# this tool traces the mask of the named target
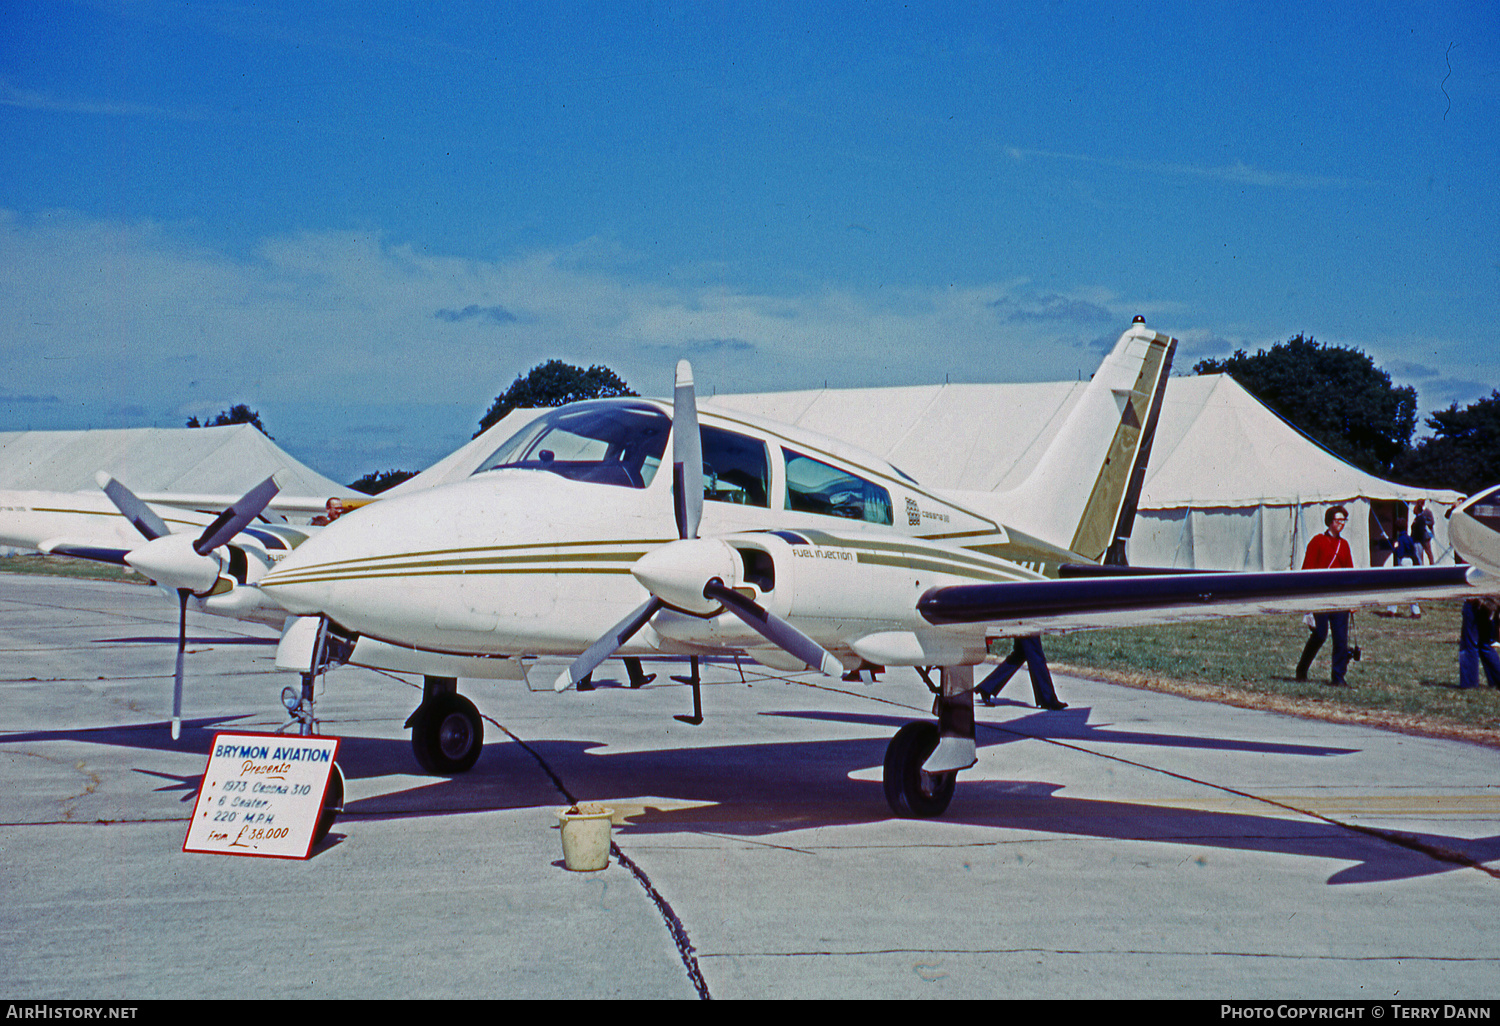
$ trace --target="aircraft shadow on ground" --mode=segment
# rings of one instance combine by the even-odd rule
[[[339,823],[517,809],[641,795],[661,796],[662,804],[632,814],[619,837],[688,832],[750,838],[891,819],[879,779],[856,779],[849,774],[882,766],[888,737],[827,739],[613,752],[602,742],[550,739],[513,743],[493,729],[479,762],[467,775],[438,778],[347,803]],[[1189,845],[1199,848],[1303,856],[1352,863],[1329,878],[1329,884],[1387,881],[1418,877],[1500,859],[1500,835],[1473,838],[1423,833],[1372,832],[1315,818],[1193,809],[1139,802],[1077,798],[1060,795],[1065,785],[1033,780],[978,780],[961,776],[954,801],[940,821],[1007,831]],[[979,746],[986,751],[1030,737],[1244,752],[1314,760],[1350,753],[1353,749],[1116,730],[1087,724],[1087,708],[1027,716],[1001,724],[979,724]],[[67,741],[208,756],[214,735],[243,716],[186,720],[182,740],[173,743],[164,724],[0,734],[0,744]],[[349,781],[420,773],[407,740],[343,736],[338,760]],[[793,711],[762,715],[898,729],[909,717]],[[138,768],[141,774],[169,781],[155,790],[181,790],[185,802],[195,797],[202,775],[176,775]],[[563,781],[569,794],[560,793],[550,773]]]

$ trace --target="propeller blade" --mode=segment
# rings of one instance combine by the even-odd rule
[[[704,595],[719,601],[746,624],[780,648],[804,662],[809,668],[831,676],[841,676],[846,669],[839,660],[789,623],[771,613],[752,600],[726,586],[715,578],[704,587]]]
[[[555,691],[561,692],[571,685],[575,685],[612,655],[643,627],[665,604],[653,595],[593,644],[560,675],[554,685]]]
[[[187,589],[179,589],[179,634],[176,653],[171,730],[171,736],[174,741],[179,739],[181,730],[181,719],[184,682],[184,665],[186,634],[186,618],[188,597],[192,593]]]
[[[148,541],[171,533],[165,522],[126,486],[101,470],[95,476],[95,480],[111,501]]]
[[[673,465],[674,510],[680,539],[697,538],[702,513],[703,493],[702,446],[696,407],[695,389],[690,362],[682,360],[677,364],[674,397],[673,436]]]
[[[273,475],[253,488],[219,515],[203,532],[193,546],[195,552],[202,556],[230,540],[261,513],[280,490]]]

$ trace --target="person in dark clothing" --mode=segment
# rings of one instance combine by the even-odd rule
[[[1051,710],[1065,709],[1069,706],[1057,698],[1040,640],[1038,636],[1014,638],[1013,651],[998,667],[981,682],[977,689],[985,705],[991,705],[995,696],[1023,664],[1027,665],[1031,678],[1035,703],[1039,708]]]
[[[1412,512],[1412,538],[1426,557],[1426,563],[1430,565],[1435,563],[1432,547],[1435,519],[1433,513],[1427,509],[1425,499],[1417,499]]]
[[[656,674],[644,674],[641,659],[628,657],[623,660],[628,672],[631,688],[639,688],[655,679]]]
[[[1409,534],[1404,519],[1398,518],[1396,522],[1396,538],[1393,550],[1393,565],[1398,566],[1417,566],[1422,564],[1421,550],[1411,534]],[[1419,604],[1411,603],[1410,614],[1413,618],[1419,618],[1423,615]],[[1387,614],[1393,616],[1398,615],[1398,606],[1387,606]]]
[[[1493,646],[1497,639],[1496,618],[1496,600],[1488,597],[1483,599],[1470,599],[1463,604],[1459,659],[1460,690],[1477,687],[1479,670],[1482,665],[1488,687],[1500,688],[1500,657]]]

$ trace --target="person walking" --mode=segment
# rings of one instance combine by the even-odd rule
[[[1398,519],[1395,526],[1397,534],[1393,550],[1394,566],[1418,566],[1422,564],[1421,550],[1411,534],[1409,534],[1404,519]],[[1414,618],[1419,618],[1423,615],[1419,604],[1413,602],[1410,606],[1410,615]],[[1398,606],[1393,605],[1386,608],[1389,616],[1397,616],[1399,611]]]
[[[1413,506],[1411,535],[1414,541],[1426,558],[1426,563],[1432,566],[1435,562],[1432,546],[1435,521],[1433,513],[1427,509],[1425,498],[1418,498]]]
[[[1296,680],[1306,681],[1311,664],[1330,632],[1333,636],[1333,651],[1330,686],[1347,686],[1346,674],[1350,657],[1348,639],[1350,613],[1346,611],[1315,613],[1312,630],[1296,669]],[[1325,514],[1326,532],[1313,537],[1306,550],[1302,570],[1316,570],[1353,567],[1352,550],[1342,534],[1348,519],[1347,510],[1341,506],[1333,506]]]
[[[1014,638],[1013,651],[998,667],[981,682],[977,689],[985,705],[992,705],[995,696],[1023,664],[1027,665],[1031,678],[1035,704],[1040,708],[1050,710],[1066,709],[1068,705],[1057,698],[1039,636]]]
[[[1496,615],[1500,602],[1491,596],[1468,600],[1463,603],[1459,659],[1459,689],[1470,689],[1478,686],[1479,669],[1482,665],[1488,687],[1500,688],[1500,658],[1494,647],[1497,638]]]

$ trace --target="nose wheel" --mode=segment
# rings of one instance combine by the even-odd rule
[[[439,691],[429,685],[429,693],[407,722],[412,730],[412,748],[416,760],[425,771],[437,775],[456,775],[470,770],[480,755],[483,744],[483,722],[478,710],[471,701],[453,691]]]

